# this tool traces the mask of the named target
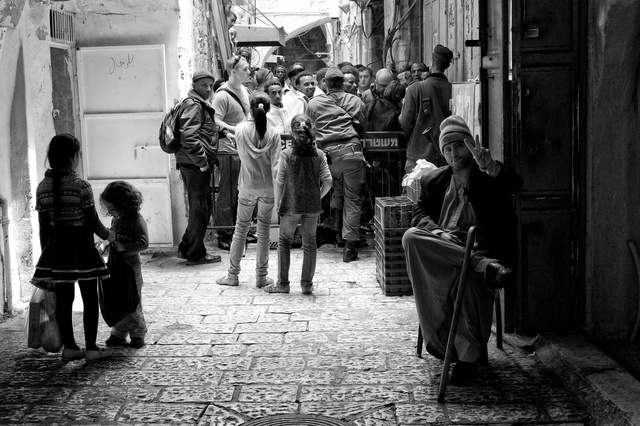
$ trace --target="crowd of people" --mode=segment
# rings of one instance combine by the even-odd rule
[[[192,75],[192,88],[183,102],[179,122],[181,145],[174,157],[188,197],[188,222],[176,255],[190,265],[222,262],[221,256],[206,252],[204,238],[212,216],[219,248],[230,250],[228,272],[216,281],[221,286],[240,286],[241,261],[248,242],[256,242],[255,286],[269,293],[290,293],[290,252],[298,235],[304,255],[300,282],[302,294],[313,294],[319,229],[328,228],[336,231],[336,241],[343,244],[343,262],[356,262],[361,241],[361,220],[368,165],[362,141],[367,131],[397,131],[406,134],[406,172],[411,171],[420,158],[439,166],[421,178],[421,191],[411,229],[402,238],[423,334],[430,354],[442,358],[453,304],[451,297],[461,265],[467,231],[477,224],[483,228],[474,249],[472,290],[465,295],[465,312],[455,344],[457,364],[452,376],[456,384],[466,384],[475,378],[479,358],[490,331],[493,289],[513,281],[515,216],[510,196],[523,185],[518,173],[494,159],[472,134],[462,118],[450,115],[452,87],[444,73],[453,60],[452,50],[437,44],[428,67],[421,61],[409,63],[399,75],[391,66],[374,72],[371,68],[346,62],[310,72],[301,62],[272,69],[251,67],[248,55],[235,54],[226,62],[225,79],[216,80],[209,71],[198,71]],[[97,216],[90,185],[76,174],[81,143],[72,135],[56,135],[50,143],[48,158],[50,167],[37,191],[36,209],[40,212],[42,253],[32,283],[56,292],[58,299],[57,313],[64,347],[62,358],[96,360],[111,356],[110,350],[96,347],[97,315],[96,281],[110,274],[93,245],[93,233],[110,242],[112,250],[126,253],[128,263],[134,266],[137,290],[141,296],[142,279],[138,252],[147,248],[146,226],[138,213],[143,195],[125,181],[109,185],[100,198],[103,209],[114,218],[110,229],[103,226]],[[143,347],[146,328],[141,306],[113,327],[106,346]],[[75,281],[79,283],[84,303],[85,351],[75,343],[71,321],[71,306]],[[268,277],[270,232],[275,210],[279,224],[277,278]],[[215,182],[219,189],[214,209],[213,187]],[[257,221],[257,236],[250,230]]]
[[[411,171],[420,157],[439,165],[444,163],[437,144],[439,122],[450,113],[451,85],[444,74],[454,55],[447,47],[438,45],[432,55],[431,70],[421,61],[407,63],[403,72],[397,74],[392,66],[375,71],[364,65],[345,62],[311,72],[299,61],[288,67],[280,63],[273,68],[251,67],[251,55],[248,49],[240,48],[225,66],[224,78],[215,80],[212,74],[195,73],[193,81],[194,90],[203,76],[213,88],[212,105],[219,137],[211,143],[217,150],[216,164],[219,171],[216,182],[219,189],[214,221],[218,247],[227,250],[231,248],[238,207],[237,189],[241,163],[238,157],[234,133],[237,125],[251,118],[250,97],[256,93],[264,93],[269,97],[270,106],[266,113],[268,125],[279,133],[285,142],[292,139],[291,118],[306,113],[312,120],[316,136],[316,145],[327,154],[340,151],[327,158],[334,182],[330,197],[324,199],[320,220],[324,225],[318,243],[327,242],[327,237],[344,249],[343,261],[349,262],[357,259],[357,248],[365,243],[360,234],[360,220],[366,186],[367,169],[371,167],[363,156],[362,139],[367,131],[387,131],[404,132],[408,141],[406,171]],[[214,255],[203,255],[201,249],[188,254],[184,248],[189,234],[196,241],[202,241],[202,230],[208,223],[202,218],[188,228],[178,254],[192,264],[221,261]],[[202,161],[205,157],[186,159],[183,151],[175,157],[184,179],[183,169]],[[250,228],[246,241],[253,244],[258,240]],[[300,232],[296,232],[293,243],[301,246]],[[232,13],[228,17],[231,27],[236,18]],[[193,95],[189,97],[200,98],[211,94]]]

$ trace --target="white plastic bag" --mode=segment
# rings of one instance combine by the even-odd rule
[[[418,159],[416,165],[412,171],[404,176],[403,181],[402,179],[403,194],[409,197],[414,203],[418,202],[421,189],[420,186],[420,178],[428,172],[437,168],[434,164],[423,159]]]
[[[28,348],[37,348],[41,347],[48,352],[58,352],[63,346],[55,314],[56,304],[56,297],[54,292],[35,287],[31,297],[25,320],[25,330]]]
[[[404,176],[402,182],[402,187],[407,187],[411,186],[414,181],[419,179],[423,175],[429,171],[437,168],[437,166],[432,163],[428,161],[423,159],[416,160],[416,165],[412,171]]]

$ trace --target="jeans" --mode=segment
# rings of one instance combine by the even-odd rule
[[[301,276],[301,286],[308,286],[312,285],[316,267],[317,247],[316,242],[316,233],[319,213],[312,214],[287,214],[280,217],[280,224],[278,248],[278,281],[281,286],[289,285],[290,253],[293,236],[299,222],[301,226],[302,236],[302,246],[304,255]]]
[[[332,157],[332,164],[328,164],[333,179],[332,190],[331,208],[343,210],[342,238],[348,241],[360,241],[360,220],[363,201],[362,194],[366,181],[366,164],[362,156],[354,155],[349,157],[336,158]]]
[[[254,210],[257,204],[257,234],[258,240],[256,250],[256,278],[266,277],[268,272],[269,249],[270,244],[269,237],[271,218],[274,202],[274,197],[257,197],[253,196],[239,198],[236,223],[232,241],[230,248],[230,265],[228,271],[230,275],[238,275],[240,271],[240,263],[243,253],[246,241],[246,237],[250,227]]]
[[[178,246],[178,250],[185,254],[186,258],[191,261],[199,259],[206,255],[206,248],[203,241],[212,212],[213,208],[213,204],[211,182],[211,171],[203,172],[192,166],[179,165],[179,169],[187,192],[189,207],[187,227],[183,235],[182,240]]]
[[[240,160],[238,154],[219,154],[218,157],[220,173],[219,190],[216,206],[215,226],[234,226],[236,219],[238,204],[238,192],[237,188],[240,169]],[[230,234],[231,230],[217,230],[217,236],[225,236]]]
[[[143,281],[142,277],[141,264],[132,265],[134,270],[137,290],[140,297],[140,302],[137,307],[135,312],[127,315],[113,327],[112,326],[111,334],[121,338],[126,339],[127,335],[129,334],[131,338],[140,338],[144,339],[147,331],[146,322],[144,318],[142,307],[142,291]]]

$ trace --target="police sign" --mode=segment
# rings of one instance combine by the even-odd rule
[[[381,150],[385,151],[402,149],[406,148],[406,144],[404,134],[401,132],[384,132],[367,132],[362,140],[363,146],[366,150]]]

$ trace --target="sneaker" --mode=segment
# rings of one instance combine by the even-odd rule
[[[310,285],[303,285],[301,286],[302,292],[302,294],[312,294],[313,289],[313,285],[312,284]]]
[[[63,360],[68,361],[70,361],[82,359],[85,357],[85,351],[84,351],[80,349],[75,350],[73,349],[64,348],[61,356]]]
[[[290,285],[282,286],[277,283],[274,283],[265,287],[264,286],[264,291],[268,292],[269,293],[289,293],[290,291]]]
[[[205,264],[216,263],[221,262],[221,256],[217,255],[216,255],[207,254],[202,257],[198,259],[194,260],[187,260],[186,264],[187,266]]]
[[[261,288],[265,287],[274,283],[274,280],[271,278],[266,276],[264,277],[258,277],[256,280],[256,287]]]
[[[89,350],[85,351],[85,360],[89,362],[90,361],[95,361],[111,357],[114,353],[110,350],[105,348],[98,348],[98,350]]]
[[[108,346],[126,346],[127,342],[125,338],[121,338],[112,334],[111,334],[107,340],[106,339],[105,344]]]
[[[145,345],[145,343],[144,338],[140,337],[132,337],[129,345],[131,348],[138,349]]]
[[[239,284],[239,280],[237,275],[228,274],[224,277],[220,278],[216,280],[217,285],[234,286],[238,286]]]

